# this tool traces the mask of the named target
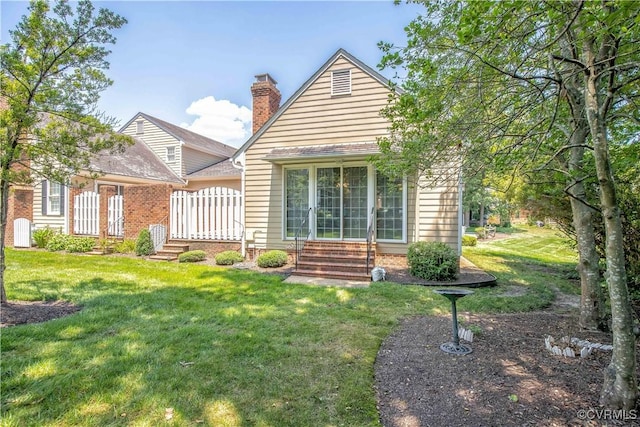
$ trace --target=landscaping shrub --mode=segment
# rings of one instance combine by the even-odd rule
[[[411,274],[422,279],[436,281],[448,281],[456,279],[459,269],[459,264],[458,257],[454,249],[441,242],[415,242],[408,247],[407,260]]]
[[[189,251],[182,253],[178,256],[178,262],[182,263],[187,262],[197,262],[202,261],[206,259],[206,253],[202,250],[192,250],[194,251]]]
[[[477,244],[477,238],[476,236],[468,235],[463,235],[462,238],[462,246],[476,246]]]
[[[477,235],[477,238],[481,239],[486,238],[486,229],[483,227],[476,227],[475,229],[474,227],[474,231]]]
[[[139,234],[136,241],[135,251],[136,255],[141,256],[147,256],[152,254],[155,252],[153,243],[149,229],[142,229]]]
[[[54,233],[49,240],[45,246],[48,251],[60,251],[65,250],[66,246],[67,246],[67,242],[70,236],[60,233]]]
[[[91,251],[94,247],[96,243],[95,239],[90,237],[68,236],[64,249],[69,252],[77,252],[82,253]]]
[[[245,260],[242,255],[236,251],[228,251],[224,251],[219,253],[215,256],[215,260],[217,265],[232,265],[236,262],[241,262]]]
[[[134,253],[136,248],[136,241],[129,239],[127,239],[122,241],[115,244],[114,247],[114,251],[117,253],[125,254]]]
[[[257,260],[257,264],[259,267],[266,268],[280,267],[285,265],[288,261],[288,256],[286,252],[279,250],[273,250],[265,253],[259,256]]]
[[[88,237],[84,237],[72,236],[60,233],[54,233],[45,246],[48,251],[60,251],[65,250],[69,252],[87,252],[93,249],[96,243],[94,238]]]
[[[48,226],[44,227],[46,228],[41,228],[34,231],[32,237],[35,243],[37,248],[46,248],[49,241],[56,232]]]

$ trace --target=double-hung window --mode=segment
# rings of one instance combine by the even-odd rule
[[[63,186],[59,183],[44,180],[42,189],[43,201],[43,214],[54,216],[62,214],[63,192]]]

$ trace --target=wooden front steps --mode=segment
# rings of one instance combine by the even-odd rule
[[[352,280],[370,281],[370,270],[374,267],[375,253],[375,243],[371,247],[371,256],[369,264],[369,271],[367,271],[367,242],[325,241],[307,241],[298,260],[298,265],[294,275]]]
[[[174,261],[178,259],[178,256],[182,253],[189,251],[189,245],[181,243],[168,243],[164,244],[162,249],[158,251],[155,255],[150,255],[149,259],[155,260]]]

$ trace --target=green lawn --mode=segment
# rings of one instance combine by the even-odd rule
[[[158,263],[124,257],[98,257],[9,250],[6,276],[9,299],[36,300],[69,300],[84,307],[75,315],[49,322],[2,329],[1,426],[156,426],[160,425],[271,426],[356,426],[379,425],[373,386],[373,365],[380,343],[404,316],[449,314],[449,302],[426,287],[375,282],[369,288],[350,289],[282,284],[280,277],[245,271],[186,264]],[[563,274],[575,260],[572,252],[556,253],[556,259],[519,254],[515,239],[483,244],[464,254],[498,276],[505,284],[490,290],[478,290],[472,298],[461,299],[461,310],[486,311],[509,311],[538,308],[548,304],[550,291],[542,291],[548,278],[536,272],[521,280],[518,276],[527,265],[540,266],[550,261],[544,275]],[[498,295],[515,282],[532,290],[526,296],[506,298]],[[539,238],[558,249],[563,243],[552,235]],[[173,419],[165,420],[166,408],[173,408]],[[556,278],[565,287],[570,286],[564,279]],[[539,253],[548,251],[541,242]]]

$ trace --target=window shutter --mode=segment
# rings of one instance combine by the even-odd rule
[[[47,199],[48,181],[44,179],[41,183],[41,190],[42,194],[41,205],[41,211],[42,215],[46,215],[47,213]]]
[[[331,77],[331,95],[346,95],[351,94],[351,70],[341,70],[337,71],[333,71]]]
[[[65,216],[65,199],[66,187],[63,185],[61,185],[60,188],[60,216]]]

